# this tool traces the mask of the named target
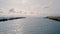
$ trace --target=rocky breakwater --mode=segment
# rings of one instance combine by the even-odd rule
[[[9,18],[5,17],[3,17],[1,18],[0,16],[0,22],[11,20],[20,19],[27,18],[25,17],[7,17]]]
[[[60,21],[60,16],[47,16],[46,18],[52,19],[53,20]]]

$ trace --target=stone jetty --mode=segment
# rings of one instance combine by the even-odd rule
[[[47,16],[46,18],[52,19],[53,20],[60,21],[60,16]]]

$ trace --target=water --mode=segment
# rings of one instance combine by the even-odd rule
[[[52,20],[46,18],[34,17],[27,17],[26,19],[22,19],[12,20],[4,22],[0,22],[0,34],[60,34],[60,22]]]

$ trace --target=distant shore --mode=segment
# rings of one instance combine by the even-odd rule
[[[47,16],[46,18],[52,19],[53,20],[60,21],[60,16]]]

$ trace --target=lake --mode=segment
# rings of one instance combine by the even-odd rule
[[[59,21],[55,21],[47,18],[39,17],[28,17],[24,19],[19,19],[6,21],[4,22],[0,22],[0,34],[60,34],[60,22]]]

